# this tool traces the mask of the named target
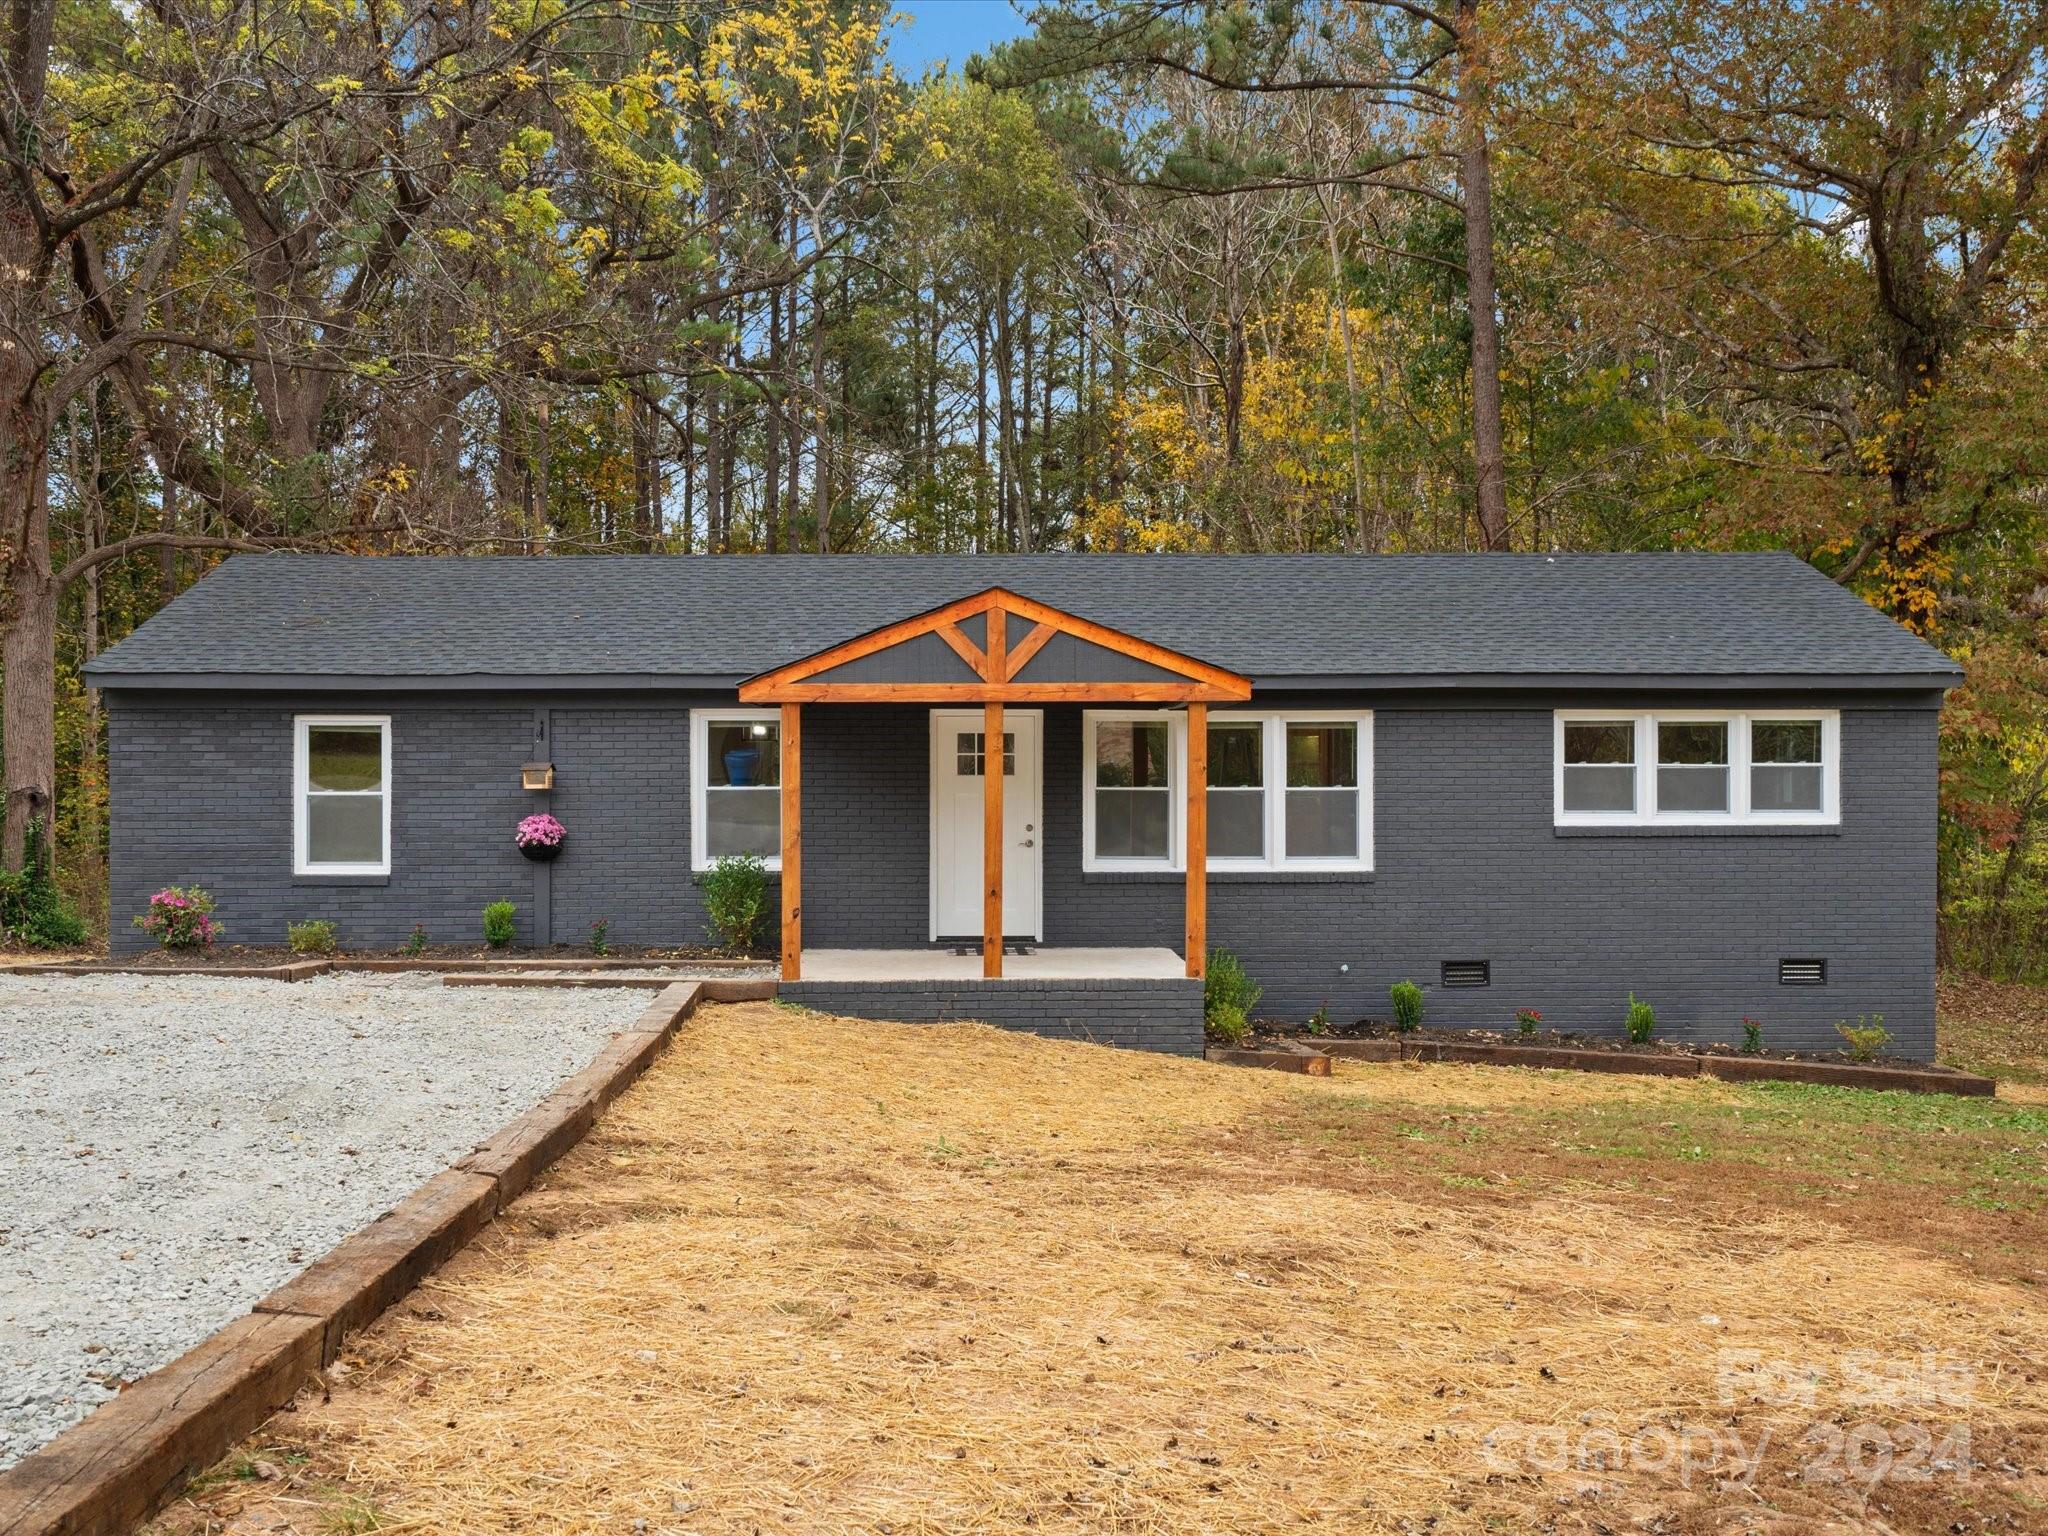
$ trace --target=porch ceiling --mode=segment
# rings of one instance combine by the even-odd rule
[[[984,980],[982,953],[978,943],[964,955],[949,949],[804,949],[801,958],[801,978],[808,982],[945,981],[978,982]],[[1098,980],[1182,978],[1186,973],[1182,957],[1168,948],[1034,947],[1027,953],[1005,953],[1002,978],[1012,980]]]

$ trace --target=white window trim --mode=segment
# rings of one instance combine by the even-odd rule
[[[709,782],[708,730],[712,721],[781,723],[780,709],[734,708],[693,709],[691,713],[690,766],[691,814],[691,870],[698,872],[709,870],[714,862],[707,852],[707,818]],[[763,856],[762,863],[768,872],[780,872],[781,862],[779,847],[775,854]]]
[[[1840,825],[1840,715],[1838,710],[1790,707],[1744,711],[1568,709],[1554,712],[1553,767],[1553,815],[1557,827],[1678,826],[1757,826]],[[1728,731],[1729,810],[1722,812],[1661,812],[1657,806],[1657,725],[1686,722],[1726,723]],[[1821,727],[1822,805],[1819,811],[1757,811],[1751,807],[1751,725],[1756,721],[1817,721]],[[1636,809],[1631,812],[1566,811],[1564,801],[1566,724],[1628,722],[1634,724]]]
[[[296,876],[389,876],[391,869],[392,844],[391,831],[393,791],[392,774],[392,721],[390,716],[320,714],[294,716],[293,867]],[[381,737],[382,861],[314,863],[309,859],[309,732],[314,727],[378,728]]]
[[[1374,850],[1374,758],[1373,713],[1368,710],[1210,710],[1208,724],[1256,723],[1262,726],[1262,793],[1264,798],[1266,855],[1262,858],[1209,856],[1205,868],[1212,873],[1249,872],[1286,873],[1372,872]],[[1081,778],[1083,815],[1083,872],[1185,872],[1187,714],[1176,710],[1090,710],[1083,713]],[[1098,723],[1162,720],[1170,724],[1168,793],[1171,807],[1168,856],[1163,859],[1103,858],[1095,857],[1095,767]],[[1291,724],[1348,724],[1357,726],[1359,854],[1349,858],[1291,858],[1286,856],[1285,727]]]

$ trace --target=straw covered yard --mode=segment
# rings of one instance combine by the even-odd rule
[[[1322,1082],[951,1026],[869,1025],[762,1003],[706,1009],[581,1147],[442,1273],[351,1346],[326,1393],[308,1392],[161,1520],[165,1531],[300,1532],[1001,1532],[2042,1530],[2048,1517],[2048,1250],[2040,1213],[2048,1112],[2036,1106],[1451,1067],[1349,1066]]]

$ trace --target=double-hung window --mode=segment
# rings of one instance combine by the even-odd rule
[[[1834,711],[1777,710],[1737,713],[1685,711],[1587,711],[1559,711],[1555,718],[1554,820],[1558,826],[1770,824],[1833,824],[1839,821],[1839,714]]]
[[[780,716],[778,711],[731,709],[692,712],[691,780],[692,806],[692,868],[707,870],[721,857],[744,855],[758,856],[771,871],[781,868]]]
[[[1217,871],[1295,870],[1363,871],[1371,869],[1371,715],[1367,712],[1210,712],[1207,741],[1208,868]],[[1084,868],[1091,871],[1185,869],[1185,793],[1187,716],[1180,712],[1090,712],[1083,716]]]
[[[297,716],[294,723],[294,872],[306,876],[379,876],[390,874],[391,768],[391,723],[388,716]]]

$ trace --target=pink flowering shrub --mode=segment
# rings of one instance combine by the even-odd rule
[[[515,843],[522,848],[559,846],[565,839],[566,827],[550,814],[541,813],[526,817],[518,823],[515,833]]]
[[[173,886],[160,890],[150,897],[146,913],[134,919],[134,924],[155,938],[161,947],[168,949],[206,949],[225,931],[212,917],[215,901],[209,893],[198,887],[182,888]]]

